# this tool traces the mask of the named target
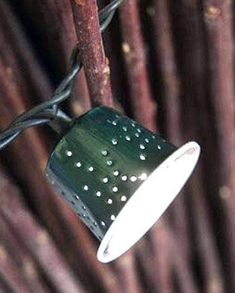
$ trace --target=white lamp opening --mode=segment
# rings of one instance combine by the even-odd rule
[[[99,247],[97,254],[98,260],[104,263],[110,262],[118,257],[125,252],[132,246],[150,229],[163,213],[180,191],[192,172],[197,162],[200,152],[200,146],[195,142],[189,142],[178,149],[156,168],[136,191],[129,200],[120,212],[106,233]]]

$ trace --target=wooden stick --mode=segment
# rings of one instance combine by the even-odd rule
[[[97,10],[97,6],[96,1],[92,0],[88,0],[84,2],[80,2],[73,0],[71,0],[73,11],[76,30],[78,39],[79,51],[79,56],[84,67],[85,72],[92,102],[93,105],[103,104],[108,106],[112,106],[112,98],[110,82],[110,72],[108,60],[105,56],[102,41]]]
[[[223,174],[221,174],[222,180],[226,181],[230,177],[231,167],[232,151],[234,144],[234,106],[233,108],[234,90],[233,81],[234,81],[233,54],[233,47],[232,14],[231,16],[232,6],[230,1],[223,1],[205,0],[203,5],[204,13],[204,23],[208,40],[207,46],[208,50],[210,77],[210,91],[214,101],[214,106],[216,118],[219,123],[216,125],[220,144],[220,158],[224,166]]]
[[[155,263],[155,260],[152,256],[152,251],[150,248],[149,238],[148,240],[146,235],[136,244],[136,256],[137,268],[139,273],[139,277],[141,284],[142,291],[143,293],[145,289],[148,292],[155,292],[160,289],[159,288],[159,276],[157,272],[157,263]],[[155,268],[154,270],[152,269]]]
[[[9,225],[11,231],[28,251],[35,261],[47,275],[55,288],[57,288],[58,292],[67,292],[66,289],[70,292],[82,292],[81,288],[62,256],[57,249],[47,232],[38,225],[33,218],[20,201],[18,197],[19,196],[15,190],[14,185],[9,182],[1,171],[1,190],[3,190],[1,201],[1,208],[0,213],[1,215]],[[12,194],[12,198],[10,200],[5,190]]]
[[[154,65],[158,70],[160,74],[161,86],[163,99],[162,103],[163,103],[162,109],[164,110],[166,135],[171,142],[179,146],[182,144],[182,139],[180,118],[181,112],[181,78],[177,66],[174,43],[173,34],[171,18],[169,6],[169,1],[159,0],[160,1],[155,1],[150,14],[154,30],[154,37],[153,41],[156,49],[156,58],[158,63]],[[188,226],[187,217],[185,209],[185,203],[184,194],[181,193],[174,202],[170,210],[170,214],[175,230],[180,237],[179,238],[186,254],[185,255],[189,254],[189,249]]]
[[[96,260],[96,251],[99,243],[94,243],[91,238],[91,234],[85,228],[83,224],[79,224],[77,217],[69,208],[64,205],[61,205],[61,214],[60,219],[62,218],[66,225],[66,230],[68,235],[70,235],[69,240],[69,245],[74,249],[71,252],[71,256],[72,260],[71,263],[73,266],[80,274],[83,278],[82,279],[84,284],[91,290],[99,289],[99,291],[105,291],[110,292],[111,289],[114,293],[122,291],[119,285],[118,278],[115,273],[111,264],[102,264]],[[87,284],[91,279],[93,280],[92,284]],[[73,256],[76,255],[76,258]]]
[[[152,257],[155,264],[158,264],[152,268],[153,272],[158,275],[156,286],[160,293],[174,292],[173,285],[171,278],[172,268],[172,259],[169,257],[170,253],[170,241],[173,239],[169,239],[167,231],[168,229],[166,224],[163,219],[162,219],[157,222],[156,227],[152,229],[152,233],[150,234],[151,244],[153,246],[153,250]]]
[[[155,104],[153,101],[150,86],[148,79],[145,51],[143,38],[140,26],[140,20],[138,14],[137,1],[126,1],[120,8],[122,36],[123,41],[122,46],[123,53],[126,64],[126,69],[129,82],[128,83],[130,89],[131,103],[133,109],[133,113],[136,119],[148,128],[152,130],[156,130],[156,113]],[[159,244],[163,242],[167,247],[167,243],[164,232],[164,225],[162,225],[160,229],[160,225],[157,233],[152,232],[152,241],[157,248],[154,252],[153,256],[156,261],[160,261],[162,265],[157,268],[153,266],[152,270],[158,275],[158,288],[159,292],[170,292],[171,285],[169,279],[170,281],[169,263],[165,253],[164,255],[165,247]]]
[[[156,105],[153,101],[147,72],[145,47],[143,39],[141,32],[140,24],[140,20],[138,14],[137,1],[133,0],[134,1],[125,1],[120,8],[120,12],[122,35],[122,45],[123,55],[125,60],[128,79],[128,84],[130,89],[131,105],[133,109],[133,113],[136,120],[137,120],[148,128],[154,131],[156,130]]]
[[[154,6],[152,7],[152,11],[151,18],[153,23],[154,31],[154,44],[156,48],[156,52],[157,58],[158,63],[154,65],[158,68],[160,73],[161,77],[160,77],[162,84],[161,83],[163,93],[162,94],[164,98],[163,102],[165,111],[164,114],[166,115],[165,119],[166,129],[166,133],[169,138],[173,143],[177,145],[182,143],[181,133],[180,128],[180,106],[181,82],[176,62],[175,54],[175,50],[173,42],[173,38],[172,25],[170,16],[169,5],[169,1],[160,0],[158,1],[154,1]]]
[[[195,174],[191,180],[189,189],[190,191],[190,198],[192,202],[192,210],[195,228],[193,237],[195,237],[194,242],[198,241],[195,248],[198,252],[198,255],[200,259],[200,268],[202,272],[204,287],[205,292],[212,293],[221,293],[226,291],[224,287],[224,279],[222,275],[222,269],[217,249],[215,246],[216,244],[213,238],[213,232],[211,226],[210,220],[208,213],[208,208],[205,202],[205,198],[206,196],[202,189],[199,173]]]
[[[20,244],[13,233],[11,233],[11,229],[2,216],[0,216],[1,220],[0,223],[1,243],[0,247],[2,247],[7,255],[11,257],[12,263],[19,271],[22,277],[26,283],[30,291],[35,292],[43,293],[44,292],[48,292],[48,288],[46,288],[45,282],[39,276],[37,265],[29,254]],[[11,194],[12,197],[15,194]]]
[[[115,271],[118,277],[118,278],[120,285],[120,292],[134,292],[139,293],[141,292],[140,287],[140,281],[139,281],[137,272],[136,267],[135,259],[133,254],[134,250],[132,249],[126,253],[115,261],[114,264]]]
[[[17,78],[17,83],[23,94],[24,100],[30,105],[41,99],[44,100],[49,98],[52,92],[52,88],[47,75],[45,71],[39,63],[35,55],[22,27],[17,21],[17,20],[6,1],[1,1],[0,6],[1,13],[0,26],[1,42],[0,46],[1,54],[1,59],[7,63],[7,69],[6,74],[14,73]],[[27,79],[27,88],[22,87],[26,82]],[[30,94],[30,99],[27,100],[28,94]]]
[[[169,235],[169,239],[171,248],[170,248],[172,260],[173,260],[173,270],[178,281],[178,284],[180,288],[180,292],[185,293],[194,293],[199,292],[198,287],[194,279],[191,266],[190,265],[184,255],[184,251],[182,250],[180,242],[178,242],[177,237],[173,233],[168,231]]]
[[[221,1],[207,0],[202,3],[204,20],[205,31],[207,42],[209,73],[209,87],[211,102],[213,108],[214,120],[216,127],[216,151],[217,165],[220,166],[219,171],[216,175],[217,179],[214,185],[221,195],[222,202],[224,202],[223,197],[223,190],[229,190],[230,194],[233,195],[235,191],[234,186],[234,176],[235,172],[234,165],[234,100],[234,77],[235,79],[233,62],[234,44],[232,15],[233,7],[231,1]],[[226,197],[226,204],[222,206],[223,210],[220,219],[225,221],[227,229],[224,234],[224,241],[231,244],[224,252],[224,256],[226,260],[226,276],[230,277],[231,286],[230,290],[235,291],[235,280],[233,277],[233,273],[235,265],[235,235],[234,231],[235,223],[235,214],[234,216],[235,203],[234,196]],[[218,206],[222,205],[217,201]]]
[[[20,5],[16,6],[17,9],[32,26],[37,36],[37,48],[40,52],[41,56],[45,57],[49,64],[49,70],[54,72],[54,78],[58,79],[58,81],[63,78],[65,70],[68,69],[68,63],[71,52],[76,43],[76,36],[71,7],[69,1],[63,0],[54,0],[36,1],[33,3],[29,0],[22,0]]]
[[[7,252],[4,246],[0,245],[0,279],[3,279],[6,286],[10,291],[11,292],[19,292],[20,289],[22,293],[23,292],[30,293],[31,291],[30,289],[25,282],[21,274],[19,269],[16,267],[12,261],[11,256],[7,254]]]
[[[12,231],[18,235],[19,239],[24,242],[24,244],[30,252],[32,256],[38,263],[47,275],[55,288],[60,292],[79,292],[83,291],[64,260],[56,248],[46,232],[38,229],[32,219],[26,213],[20,212],[20,215],[16,215],[16,211],[12,212],[2,211],[5,218],[12,227]],[[14,214],[16,218],[12,219]]]
[[[34,28],[35,34],[37,31],[37,51],[39,50],[41,55],[47,60],[47,64],[49,67],[49,73],[56,82],[55,86],[57,86],[61,80],[65,77],[69,69],[69,62],[71,53],[77,42],[77,39],[74,24],[71,6],[69,1],[65,0],[55,0],[37,1],[32,4],[32,2],[28,0],[22,0],[21,4],[18,8],[25,17],[31,23]],[[74,87],[71,101],[75,104],[74,109],[75,113],[80,115],[91,108],[90,99],[88,91],[86,89],[86,81],[83,73],[79,73]],[[49,96],[46,97],[48,100]]]

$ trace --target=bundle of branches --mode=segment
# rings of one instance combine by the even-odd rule
[[[150,129],[160,133],[178,146],[191,139],[198,141],[203,149],[199,166],[188,184],[158,223],[129,252],[110,264],[100,264],[96,258],[97,242],[82,223],[58,196],[52,192],[45,179],[43,173],[49,152],[57,138],[47,127],[28,130],[0,153],[0,292],[156,292],[165,293],[182,292],[186,293],[201,292],[214,293],[235,292],[235,219],[234,116],[234,93],[235,83],[233,55],[234,49],[234,4],[228,0],[193,0],[181,1],[155,0],[147,1],[125,0],[102,39],[100,31],[97,10],[109,1],[81,0],[1,0],[0,5],[1,16],[0,21],[0,130],[4,129],[17,115],[37,104],[50,98],[52,92],[68,71],[71,51],[77,42],[83,69],[76,80],[72,97],[62,107],[73,116],[81,115],[96,104],[109,105],[126,113]]]

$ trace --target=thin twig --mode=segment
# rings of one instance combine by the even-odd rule
[[[235,291],[235,281],[233,274],[235,263],[235,235],[234,231],[235,223],[235,216],[234,212],[235,206],[234,191],[234,181],[235,171],[233,161],[234,163],[234,97],[235,93],[234,88],[234,79],[235,79],[233,62],[234,54],[234,47],[232,13],[233,9],[232,2],[228,0],[224,1],[218,0],[207,0],[202,2],[205,30],[205,34],[207,42],[209,72],[209,91],[213,109],[214,118],[216,129],[216,149],[217,165],[219,169],[216,175],[217,179],[215,184],[213,184],[220,196],[217,200],[218,204],[223,208],[221,219],[223,218],[226,224],[227,229],[224,234],[224,242],[231,243],[225,253],[227,275],[230,279],[231,290]],[[232,194],[226,197],[226,205],[223,204],[225,191],[228,190],[227,194]],[[220,205],[218,199],[222,199]]]
[[[110,72],[108,60],[105,56],[101,35],[97,10],[97,6],[96,1],[92,0],[88,0],[84,2],[78,2],[74,0],[71,0],[73,11],[75,24],[78,40],[79,56],[84,67],[84,70],[87,78],[88,88],[90,92],[91,100],[93,105],[98,105],[103,104],[108,106],[112,106],[112,98],[110,80]]]
[[[137,120],[151,130],[156,130],[156,105],[153,100],[148,79],[146,52],[142,34],[141,31],[138,8],[136,0],[125,1],[120,8],[120,12],[122,35],[122,47],[123,55],[125,60],[128,79],[128,83],[130,90],[131,104],[134,116]]]

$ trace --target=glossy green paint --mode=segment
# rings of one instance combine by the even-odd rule
[[[170,155],[176,150],[176,147],[168,143],[159,136],[149,131],[132,120],[109,108],[105,107],[99,107],[93,109],[74,121],[73,125],[58,143],[51,154],[46,171],[46,175],[52,184],[97,237],[101,240],[115,218],[128,200],[148,176]]]

